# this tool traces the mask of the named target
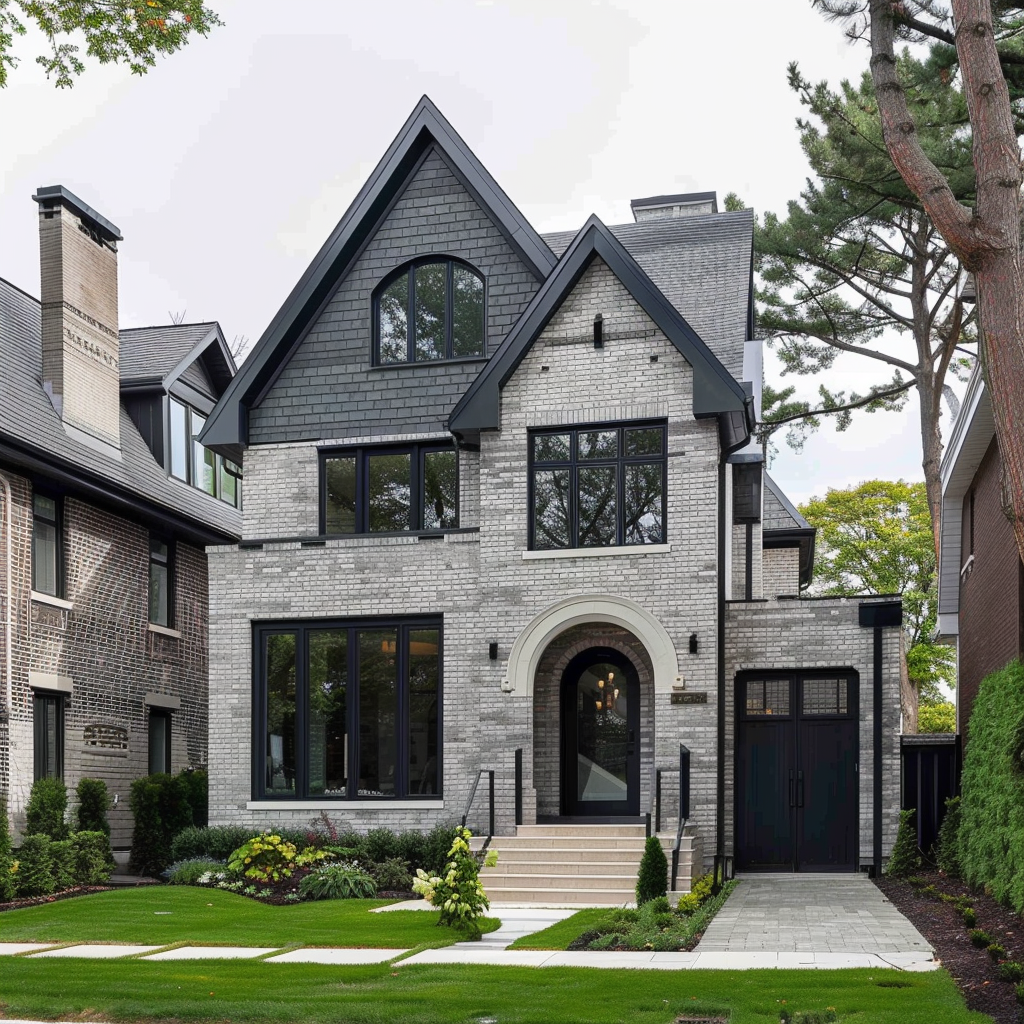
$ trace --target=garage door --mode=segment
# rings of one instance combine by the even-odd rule
[[[786,673],[746,673],[737,678],[736,865],[741,869],[758,871],[853,871],[856,867],[857,827],[857,675],[851,672]]]

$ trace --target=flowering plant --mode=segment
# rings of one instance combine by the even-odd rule
[[[481,934],[477,921],[489,907],[489,902],[478,876],[480,863],[469,847],[470,830],[464,827],[458,829],[448,855],[448,860],[442,875],[428,876],[423,869],[417,869],[417,875],[412,884],[413,890],[424,897],[429,903],[440,910],[439,924],[450,926],[469,933],[472,938],[479,938]],[[493,866],[497,860],[497,851],[490,850],[484,858],[485,866]]]

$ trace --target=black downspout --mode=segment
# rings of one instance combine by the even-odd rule
[[[725,579],[726,521],[725,512],[726,464],[723,460],[719,465],[718,550],[718,627],[717,660],[717,798],[716,829],[716,858],[724,858],[725,832],[724,814],[725,810],[725,702],[726,696],[725,673]]]
[[[877,624],[874,629],[873,704],[873,853],[873,877],[880,878],[882,873],[882,808],[883,798],[882,775],[882,741],[883,733],[882,710],[883,693],[882,678],[883,654],[883,628]]]

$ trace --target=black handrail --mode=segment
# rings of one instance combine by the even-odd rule
[[[515,809],[515,826],[523,825],[523,752],[522,748],[516,748],[514,757],[515,799],[514,811]]]
[[[462,827],[466,826],[469,813],[475,798],[481,776],[486,774],[488,778],[489,814],[489,831],[482,848],[486,850],[495,832],[495,774],[494,769],[479,769],[474,779],[461,821]]]
[[[645,815],[647,837],[651,836],[652,812],[654,819],[654,835],[661,831],[662,815],[662,774],[679,772],[679,815],[676,835],[672,853],[672,891],[676,886],[679,857],[683,830],[690,815],[690,750],[683,744],[679,744],[679,767],[655,769],[652,789],[648,803],[648,809]]]

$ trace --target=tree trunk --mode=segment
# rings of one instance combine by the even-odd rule
[[[916,734],[918,730],[918,695],[916,687],[909,677],[907,665],[907,642],[905,633],[901,631],[900,638],[900,696],[902,719],[902,734]]]

